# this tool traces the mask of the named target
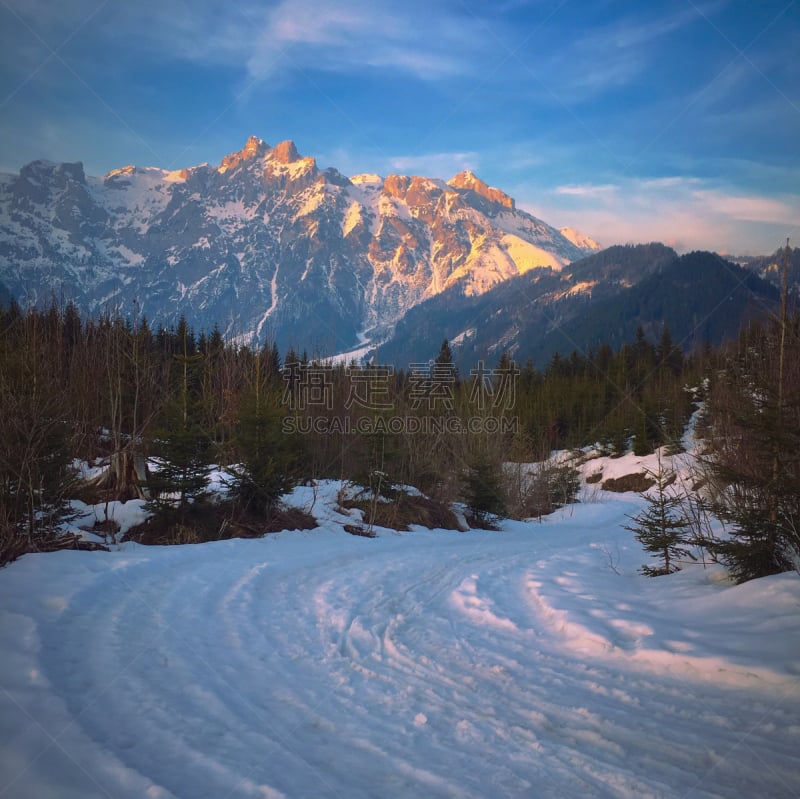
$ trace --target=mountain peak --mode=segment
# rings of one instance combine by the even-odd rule
[[[512,210],[516,207],[513,199],[499,189],[491,187],[479,178],[470,170],[464,170],[453,177],[447,184],[453,188],[470,190],[491,202],[497,203]]]
[[[243,157],[248,158],[254,157],[259,154],[264,152],[268,147],[262,139],[254,135],[249,136],[245,146],[240,153]]]
[[[301,156],[299,154],[293,141],[287,140],[281,142],[274,147],[271,152],[272,158],[278,162],[284,164],[289,164],[294,162],[300,160]]]
[[[293,141],[287,140],[279,143],[270,150],[264,162],[265,174],[285,185],[287,181],[294,183],[307,183],[320,177],[315,158],[311,156],[301,157]],[[328,181],[336,185],[344,185],[345,178],[329,172],[322,176],[322,182]]]
[[[257,157],[266,153],[269,148],[267,144],[261,139],[252,134],[248,139],[243,149],[237,152],[232,153],[223,158],[217,172],[223,173],[236,167],[242,163]]]

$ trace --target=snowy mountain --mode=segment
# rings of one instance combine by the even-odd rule
[[[404,175],[346,177],[334,169],[319,169],[314,158],[301,156],[290,140],[272,147],[252,136],[242,150],[225,157],[217,167],[206,164],[174,171],[127,166],[100,177],[87,176],[81,163],[32,162],[15,175],[0,175],[0,281],[21,304],[50,302],[51,296],[71,300],[90,312],[144,313],[152,321],[170,324],[183,313],[196,328],[211,329],[216,323],[227,336],[255,334],[330,354],[363,343],[365,330],[372,338],[382,337],[412,306],[455,286],[461,295],[476,296],[511,278],[543,267],[555,272],[599,247],[572,229],[558,230],[515,207],[514,199],[465,171],[448,181]]]

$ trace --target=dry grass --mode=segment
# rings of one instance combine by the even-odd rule
[[[107,547],[101,544],[84,540],[74,533],[43,532],[30,539],[26,536],[15,536],[8,533],[0,534],[0,567],[4,566],[25,554],[32,553],[52,552],[65,549],[84,550],[97,550],[108,551]]]
[[[350,524],[344,524],[344,530],[352,535],[360,537],[373,538],[377,537],[374,530],[364,528],[358,525]]]
[[[268,519],[239,511],[226,502],[221,504],[204,506],[193,512],[189,512],[182,520],[154,517],[148,518],[145,522],[130,529],[123,539],[149,545],[165,545],[197,543],[235,538],[258,538],[264,535],[285,530],[312,529],[319,525],[314,517],[297,508],[276,508]]]
[[[604,481],[601,486],[603,490],[617,493],[630,492],[635,492],[640,493],[645,491],[655,484],[655,480],[651,477],[644,473],[634,473],[615,478],[610,478]]]
[[[368,499],[344,499],[339,503],[346,509],[358,508],[363,511],[364,523],[370,527],[377,526],[400,531],[409,531],[411,524],[433,529],[446,529],[457,530],[461,528],[456,517],[448,505],[443,502],[423,496],[412,496],[399,491],[390,501],[373,502]]]

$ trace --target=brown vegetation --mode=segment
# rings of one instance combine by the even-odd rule
[[[288,530],[309,530],[318,527],[316,519],[300,509],[279,507],[267,518],[254,514],[249,514],[226,503],[215,505],[209,504],[181,519],[165,517],[156,515],[130,529],[122,539],[148,545],[167,545],[191,543],[199,543],[237,538],[258,538],[267,534]]]
[[[51,552],[68,549],[73,550],[108,551],[108,547],[96,542],[88,541],[73,533],[46,533],[30,539],[22,537],[16,537],[5,540],[0,540],[0,567],[4,566],[25,554]]]
[[[602,482],[601,488],[606,491],[618,493],[631,492],[642,493],[654,485],[655,481],[652,477],[645,473],[633,473],[616,478],[610,478]]]
[[[400,491],[394,497],[377,501],[361,498],[341,500],[340,505],[346,509],[359,508],[363,513],[363,519],[369,528],[377,526],[400,531],[409,531],[412,524],[432,529],[458,530],[463,529],[455,515],[448,505],[440,501],[419,495],[413,495]]]

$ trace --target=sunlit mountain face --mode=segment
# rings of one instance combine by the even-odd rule
[[[217,327],[227,336],[276,340],[281,346],[298,345],[327,355],[387,336],[408,310],[427,298],[451,289],[475,297],[512,277],[538,270],[557,272],[599,246],[571,228],[562,232],[516,207],[514,199],[466,170],[449,180],[401,175],[359,175],[349,178],[334,169],[320,169],[314,158],[301,156],[290,140],[273,147],[252,136],[241,150],[224,157],[218,166],[205,164],[178,170],[126,166],[101,177],[86,176],[81,163],[34,162],[0,179],[0,281],[21,304],[72,301],[90,313],[143,314],[154,323],[172,324],[183,314],[197,330]]]

